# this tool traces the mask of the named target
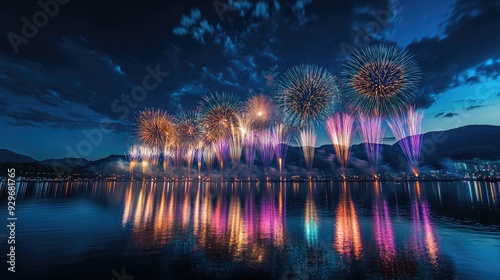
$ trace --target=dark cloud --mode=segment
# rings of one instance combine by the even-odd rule
[[[475,109],[483,107],[482,105],[471,105],[473,106],[469,106],[465,108],[466,111],[470,111]]]
[[[442,112],[437,114],[433,117],[436,118],[437,118],[442,116],[446,113]]]
[[[448,118],[455,117],[453,116],[457,116],[460,114],[449,112],[451,113],[447,113],[443,115],[443,117]]]
[[[458,0],[454,5],[447,22],[443,26],[442,34],[431,38],[427,37],[412,43],[407,47],[410,52],[414,54],[424,74],[419,99],[421,106],[428,107],[434,102],[434,97],[455,87],[465,84],[474,84],[489,78],[497,78],[500,66],[498,48],[500,44],[500,36],[496,35],[500,29],[500,2],[485,0]]]

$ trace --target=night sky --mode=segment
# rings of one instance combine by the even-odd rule
[[[28,1],[3,1],[0,10],[2,40],[0,44],[0,147],[30,156],[38,160],[67,157],[83,157],[93,160],[112,154],[123,154],[133,140],[134,118],[139,110],[149,107],[160,107],[173,114],[181,108],[196,107],[202,95],[216,91],[232,91],[244,98],[256,93],[272,94],[274,81],[290,67],[301,63],[314,64],[327,68],[333,74],[339,74],[349,52],[356,48],[381,42],[398,45],[414,55],[423,73],[417,100],[420,107],[425,109],[424,131],[443,130],[471,124],[500,124],[500,1],[484,0],[404,0],[398,1],[340,0],[320,1],[308,0],[286,1],[118,1],[40,0],[48,4],[48,17],[36,0]],[[39,27],[35,30],[25,26],[33,24],[33,15]],[[327,137],[321,135],[317,144],[328,143]]]

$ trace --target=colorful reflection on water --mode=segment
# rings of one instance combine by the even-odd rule
[[[359,223],[358,218],[352,198],[347,187],[347,183],[343,182],[342,188],[336,212],[335,233],[335,247],[339,254],[349,257],[353,256],[357,259],[361,256],[362,248],[362,243]]]
[[[31,264],[23,275],[27,279],[33,275],[70,262],[75,274],[110,278],[107,273],[115,266],[125,265],[141,279],[216,279],[220,278],[257,279],[321,279],[344,278],[453,278],[460,275],[472,278],[500,276],[500,270],[496,265],[500,260],[500,213],[498,197],[500,187],[499,183],[452,183],[432,182],[388,183],[380,182],[358,183],[280,183],[260,182],[230,183],[187,182],[43,183],[18,183],[19,218],[24,224],[17,237],[22,246],[20,259]],[[47,244],[61,249],[48,255],[35,244]],[[0,201],[6,201],[5,184],[2,184]],[[96,263],[94,270],[87,270],[89,259]],[[52,279],[64,279],[68,274],[57,273]],[[68,243],[68,249],[59,246]]]

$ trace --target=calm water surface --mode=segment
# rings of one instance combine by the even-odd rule
[[[16,274],[7,273],[5,227],[0,230],[2,263],[0,279],[133,279],[173,279],[479,279],[500,279],[500,183],[475,182],[345,183],[239,183],[97,182],[67,183],[26,182],[18,184],[16,215]],[[6,185],[1,186],[0,207],[7,209]],[[7,211],[2,210],[2,220],[6,225]]]

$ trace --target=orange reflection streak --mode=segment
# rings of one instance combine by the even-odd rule
[[[161,244],[165,244],[162,240],[167,231],[167,225],[165,221],[165,211],[166,185],[166,181],[163,186],[162,193],[160,201],[160,205],[157,212],[155,217],[154,228],[154,234],[155,240],[157,240],[161,242]]]
[[[209,192],[210,187],[210,183],[207,183],[204,189],[206,190],[203,200],[201,214],[201,231],[199,237],[199,242],[202,246],[206,245],[208,233],[209,233],[209,225],[211,224],[212,220],[211,214],[212,212],[212,208],[210,190]]]
[[[65,192],[65,196],[66,198],[69,188],[68,184],[66,183]]]
[[[190,202],[190,191],[191,185],[187,183],[186,182],[184,196],[184,200],[182,206],[182,231],[186,231],[190,221],[190,215],[191,211]]]
[[[144,218],[145,222],[149,222],[151,219],[153,215],[153,211],[154,195],[154,191],[156,184],[157,183],[152,183],[151,187],[150,185],[150,190],[148,194],[146,205],[144,212]]]
[[[200,184],[202,183],[198,183],[198,185],[196,195],[194,202],[193,213],[193,233],[195,236],[198,235],[200,224],[200,214],[201,200],[201,196],[200,191],[201,193],[201,188]]]
[[[299,183],[297,182],[293,182],[292,184],[294,196],[296,196],[299,192]]]
[[[353,254],[357,259],[360,257],[362,249],[362,244],[359,224],[354,204],[347,192],[347,185],[344,181],[336,213],[335,236],[335,247],[338,252],[349,257]]]
[[[425,242],[428,254],[429,257],[432,264],[436,267],[437,267],[437,258],[438,248],[434,235],[432,227],[430,220],[430,215],[428,207],[426,203],[422,203],[422,210],[424,226],[425,238]]]
[[[240,200],[238,196],[234,195],[231,199],[229,207],[228,220],[229,248],[233,251],[233,255],[236,260],[242,260],[242,248],[247,244],[247,240],[244,233],[243,216],[241,210]]]
[[[490,183],[489,189],[490,187],[491,198],[494,205],[496,204],[495,191],[494,184],[492,183]]]
[[[130,212],[132,205],[133,202],[132,193],[133,195],[132,191],[133,183],[131,182],[125,195],[124,204],[124,211],[122,217],[122,227],[126,227],[125,226],[127,222],[130,217]]]
[[[416,180],[415,185],[418,199],[420,199],[421,195],[421,192],[420,183],[421,182],[417,181]]]
[[[483,203],[483,198],[482,189],[479,182],[475,181],[474,184],[476,196],[478,198],[478,202]]]
[[[277,218],[275,215],[274,232],[274,243],[276,247],[282,248],[284,245],[284,230],[285,226],[284,221],[285,221],[284,210],[285,212],[284,207],[286,199],[284,190],[283,185],[284,184],[280,183],[280,186],[278,198],[278,214]]]
[[[138,227],[141,221],[143,210],[142,212],[144,205],[144,194],[145,182],[143,182],[139,195],[135,209],[134,222],[134,228]]]

